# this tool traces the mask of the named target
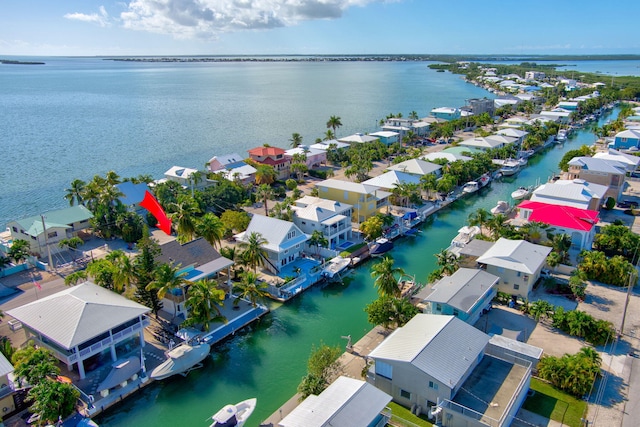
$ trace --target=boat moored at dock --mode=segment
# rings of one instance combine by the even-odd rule
[[[257,403],[257,398],[255,398],[245,400],[234,405],[230,404],[226,405],[213,415],[211,418],[214,422],[209,427],[242,427],[253,412]]]
[[[185,376],[191,369],[196,369],[209,354],[211,348],[209,344],[201,343],[193,346],[185,343],[178,346],[167,352],[167,360],[153,370],[150,375],[151,379],[160,380],[165,379],[174,375],[179,374]]]
[[[377,257],[381,256],[391,250],[395,246],[391,240],[384,238],[379,238],[369,247],[369,252],[372,257]]]

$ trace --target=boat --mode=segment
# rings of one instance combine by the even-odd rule
[[[150,373],[150,378],[157,380],[162,380],[177,374],[185,375],[191,370],[201,366],[201,362],[207,357],[210,351],[210,345],[205,343],[201,343],[193,346],[185,343],[178,346],[166,353],[167,359]]]
[[[556,136],[556,142],[558,143],[562,143],[566,141],[567,137],[567,131],[563,129],[559,130]]]
[[[516,200],[520,200],[526,198],[531,192],[530,188],[524,187],[523,188],[522,186],[517,189],[511,193],[511,197]]]
[[[494,215],[499,214],[503,214],[509,211],[510,207],[508,202],[504,201],[498,201],[497,205],[489,211]]]
[[[465,183],[462,189],[462,192],[468,194],[473,193],[479,190],[480,187],[478,182],[472,181]]]
[[[464,226],[458,230],[458,235],[452,239],[451,244],[452,247],[463,247],[476,237],[475,236],[481,233],[480,227],[476,226]]]
[[[322,276],[327,278],[332,279],[337,276],[348,267],[351,263],[351,258],[345,258],[338,256],[333,258],[325,264],[325,266],[322,272]]]
[[[257,401],[257,398],[251,398],[238,403],[234,405],[230,404],[226,405],[213,415],[211,418],[213,422],[209,427],[242,427],[255,409]]]
[[[400,290],[401,297],[406,297],[412,295],[418,287],[414,277],[401,277],[398,281],[398,286]]]
[[[378,257],[391,250],[394,246],[393,242],[385,238],[378,238],[372,245],[369,250],[370,255],[373,257]]]
[[[488,173],[484,173],[478,180],[479,187],[482,188],[490,184],[491,180],[491,175]]]
[[[517,174],[520,170],[521,165],[520,164],[517,160],[510,159],[503,161],[501,168],[499,169],[500,173],[504,176],[511,176]]]

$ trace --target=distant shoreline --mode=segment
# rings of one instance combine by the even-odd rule
[[[13,65],[43,65],[46,63],[42,62],[20,61],[14,60],[10,60],[0,59],[0,64]]]

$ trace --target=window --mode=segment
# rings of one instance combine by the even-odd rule
[[[401,389],[400,390],[400,397],[410,400],[411,398],[411,393],[405,390]]]
[[[519,284],[514,284],[514,290],[519,290]]]
[[[287,239],[293,239],[291,238],[295,237],[295,230],[293,230],[287,234]]]
[[[328,192],[329,191],[327,187],[320,187],[320,191],[324,192]]]
[[[457,317],[459,315],[459,311],[456,309],[453,310],[453,315]]]
[[[436,306],[436,311],[442,311],[442,305],[439,303],[437,303]]]
[[[49,237],[47,238],[53,238],[58,236],[57,231],[53,231],[55,232],[49,232],[47,236]]]
[[[520,277],[521,276],[521,272],[518,271],[517,273],[517,277]]]
[[[18,232],[17,227],[13,226],[12,229],[14,232]]]
[[[306,225],[306,222],[304,221],[301,222],[302,225]]]
[[[433,382],[434,381],[429,381],[429,388],[436,390],[438,390],[438,384]]]
[[[349,193],[346,191],[344,191],[344,199],[347,200],[349,199]]]

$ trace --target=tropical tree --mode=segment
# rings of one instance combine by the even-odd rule
[[[431,198],[431,193],[436,190],[437,186],[437,177],[433,174],[425,174],[420,177],[420,183],[421,187],[427,194],[427,199]]]
[[[506,215],[498,213],[500,214],[493,215],[487,222],[487,227],[490,231],[493,239],[496,240],[501,236],[504,231],[506,227],[506,223],[508,219]]]
[[[272,166],[259,164],[256,168],[255,179],[256,184],[260,185],[263,184],[272,184],[278,178],[278,174]]]
[[[226,227],[223,221],[214,214],[210,212],[206,212],[196,223],[196,234],[202,237],[215,248],[219,246],[226,232]]]
[[[137,279],[134,263],[128,255],[123,250],[114,250],[106,256],[106,259],[111,262],[114,268],[111,278],[112,278],[113,288],[118,292],[122,292],[135,284]]]
[[[32,403],[30,411],[40,416],[39,422],[45,422],[49,425],[52,425],[61,419],[65,419],[74,412],[76,403],[80,395],[79,391],[70,384],[65,383],[49,378],[47,378],[36,385],[28,392],[27,397]]]
[[[340,372],[341,366],[338,359],[343,351],[337,346],[331,347],[321,343],[319,348],[313,346],[307,364],[307,373],[303,378],[297,389],[301,395],[300,400],[304,399],[310,395],[318,395],[330,384],[336,375]]]
[[[28,384],[35,385],[43,381],[48,377],[55,377],[60,373],[60,369],[57,367],[55,358],[50,351],[42,347],[36,348],[29,346],[24,349],[19,350],[13,355],[14,367],[14,375],[21,380],[24,379]]]
[[[162,300],[168,292],[178,289],[184,290],[183,287],[191,282],[185,279],[186,272],[179,273],[180,267],[171,265],[166,263],[163,263],[158,266],[155,272],[154,279],[148,284],[146,286],[146,291],[156,291],[158,299]],[[175,303],[174,306],[174,316],[176,315],[175,308]]]
[[[274,190],[270,185],[266,184],[260,184],[256,190],[256,197],[262,199],[265,211],[265,216],[269,216],[268,204],[268,200],[274,197]]]
[[[8,257],[12,259],[15,263],[19,263],[27,259],[30,254],[30,245],[28,241],[21,239],[15,239],[12,243],[7,253]]]
[[[74,286],[80,282],[85,282],[88,277],[86,270],[80,270],[72,273],[64,277],[64,284],[67,286]]]
[[[302,181],[304,175],[308,170],[307,162],[307,158],[305,154],[301,153],[297,153],[292,156],[292,162],[290,167],[290,171],[296,174],[298,181]]]
[[[530,306],[528,312],[536,321],[539,321],[541,318],[546,317],[548,318],[553,312],[554,308],[552,304],[545,300],[535,300]]]
[[[65,198],[69,202],[70,206],[74,206],[76,204],[83,204],[86,182],[82,180],[78,179],[74,179],[71,183],[69,188],[65,189]]]
[[[117,216],[116,224],[124,241],[129,244],[130,249],[133,243],[137,242],[142,236],[144,225],[144,221],[142,217],[135,212],[131,212],[127,211],[122,213]]]
[[[486,228],[491,217],[492,216],[490,212],[483,208],[479,208],[468,216],[468,221],[471,226],[476,226],[480,227],[481,235],[484,235],[484,228]]]
[[[366,239],[372,241],[382,236],[384,224],[383,219],[376,215],[371,217],[364,221],[360,225],[360,230],[363,234]]]
[[[571,247],[572,242],[571,238],[567,233],[563,233],[553,235],[551,243],[553,251],[558,254],[560,263],[567,263],[569,256],[569,251]]]
[[[552,228],[547,224],[540,222],[535,221],[531,221],[521,226],[519,231],[522,235],[523,239],[534,244],[539,244],[541,241],[553,239]]]
[[[320,230],[314,230],[310,238],[307,243],[310,247],[314,247],[316,252],[316,256],[319,256],[319,252],[321,247],[327,248],[329,244],[328,240]]]
[[[414,120],[418,120],[419,118],[418,113],[414,110],[412,110],[409,114],[408,118]]]
[[[243,249],[243,257],[247,262],[247,263],[256,273],[259,266],[264,266],[267,259],[267,253],[264,247],[268,242],[262,235],[261,233],[253,231],[249,234],[245,240],[239,243],[240,248]]]
[[[290,139],[288,140],[291,142],[291,146],[292,148],[296,148],[302,144],[303,138],[299,133],[293,133]]]
[[[144,227],[143,236],[137,243],[138,253],[134,260],[134,268],[136,285],[135,292],[135,300],[150,308],[156,316],[162,307],[162,303],[158,297],[156,291],[147,291],[146,286],[155,279],[155,273],[157,265],[156,258],[160,253],[160,249],[158,243],[150,237],[148,228]]]
[[[331,129],[333,130],[333,134],[335,135],[336,129],[340,128],[342,125],[340,117],[336,116],[331,116],[327,122],[326,127]]]
[[[248,214],[244,211],[227,210],[222,213],[220,218],[225,226],[226,232],[230,233],[237,232],[241,232],[246,230],[251,220]]]
[[[446,249],[444,249],[437,253],[435,255],[438,265],[442,268],[442,273],[448,275],[452,275],[459,268],[459,264],[458,259],[454,254]]]
[[[172,209],[173,213],[169,213],[169,217],[175,226],[178,236],[178,241],[181,243],[185,243],[193,240],[196,234],[196,220],[195,216],[200,213],[200,209],[195,199],[189,196],[181,195],[178,199],[177,203],[173,204]]]
[[[73,260],[75,261],[75,250],[80,246],[84,244],[84,241],[80,238],[76,236],[72,236],[74,237],[63,239],[58,242],[58,246],[61,248],[66,248],[70,250],[72,255]]]
[[[268,297],[267,285],[265,283],[258,280],[258,275],[250,271],[246,271],[241,274],[241,282],[234,288],[237,294],[233,304],[237,306],[241,299],[249,300],[253,308],[257,307],[259,301]]]
[[[325,141],[328,141],[336,139],[335,134],[332,130],[331,130],[330,129],[326,131],[323,137],[324,142]]]
[[[404,325],[419,312],[419,309],[415,306],[406,298],[397,298],[389,296],[382,296],[377,299],[365,307],[364,311],[367,313],[369,323],[375,325],[379,325],[386,329],[393,327],[400,327]]]
[[[225,298],[225,292],[218,287],[215,281],[208,279],[203,279],[192,284],[189,288],[187,296],[186,305],[189,313],[183,325],[188,326],[192,326],[199,325],[205,331],[209,331],[211,322],[220,322],[227,323],[227,319],[222,315],[220,309]]]
[[[377,288],[379,296],[384,296],[399,297],[401,293],[396,276],[397,275],[401,276],[405,274],[404,270],[399,267],[394,267],[394,259],[386,255],[382,260],[371,267],[371,277],[375,279],[374,284]]]

